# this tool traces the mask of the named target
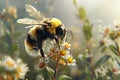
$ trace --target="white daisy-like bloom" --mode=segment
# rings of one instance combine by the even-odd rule
[[[120,74],[120,67],[118,63],[115,59],[110,59],[109,61],[111,64],[111,71],[116,75]]]
[[[76,60],[70,55],[66,55],[66,61],[69,67],[70,66],[75,66],[76,64]]]
[[[98,32],[101,34],[106,34],[104,35],[108,34],[111,29],[111,26],[108,26],[98,25],[99,29]]]
[[[21,59],[17,59],[16,61],[17,65],[16,70],[16,74],[14,75],[16,80],[20,79],[24,79],[24,78],[26,74],[27,71],[28,73],[28,68],[26,64],[22,62],[22,60]]]
[[[101,65],[100,67],[95,70],[95,71],[97,75],[101,74],[102,76],[106,76],[107,72],[108,72],[108,68]]]
[[[106,44],[104,45],[108,47],[110,45],[114,45],[114,41],[109,38],[110,37],[107,37],[103,38],[103,40],[104,43]]]
[[[72,45],[67,42],[64,42],[62,45],[63,49],[67,49],[70,50],[71,46]]]
[[[105,41],[106,46],[112,45],[116,44],[109,38],[106,38]]]
[[[1,66],[6,69],[6,70],[11,71],[15,70],[17,66],[16,62],[9,56],[5,56],[4,60],[1,62]]]
[[[70,51],[66,50],[62,49],[64,50],[61,50],[59,51],[60,57],[61,55],[64,59],[67,55],[70,55]]]
[[[79,54],[78,57],[81,61],[82,60],[84,56],[83,54]]]

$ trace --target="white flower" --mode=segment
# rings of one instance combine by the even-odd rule
[[[66,58],[66,59],[68,66],[75,66],[76,65],[76,61],[71,55],[67,55]]]
[[[70,55],[70,51],[66,50],[62,49],[64,50],[61,50],[59,51],[60,57],[61,55],[64,59],[67,55]]]
[[[104,37],[104,42],[106,46],[113,45],[114,45],[114,43],[110,38],[106,37],[105,39]]]
[[[65,42],[62,44],[63,48],[63,49],[67,49],[70,50],[71,46],[72,45],[67,42]]]
[[[103,67],[102,64],[100,67],[95,70],[95,71],[98,75],[101,74],[102,76],[106,76],[107,72],[108,72],[108,68],[107,67]]]
[[[4,60],[1,62],[1,66],[6,69],[6,70],[11,71],[15,70],[17,66],[16,62],[9,56],[6,56]]]
[[[116,75],[120,74],[120,67],[117,61],[118,60],[112,59],[111,59],[108,61],[112,64],[111,67],[111,71]]]
[[[106,26],[101,25],[97,26],[99,27],[99,33],[102,34],[107,35],[111,29],[111,26]]]
[[[84,55],[83,54],[79,54],[78,57],[81,61],[82,60]]]
[[[17,59],[16,61],[17,65],[16,70],[16,74],[14,75],[16,79],[16,80],[19,79],[24,79],[24,77],[26,73],[27,71],[28,73],[28,68],[26,64],[22,62],[22,60],[21,59]]]

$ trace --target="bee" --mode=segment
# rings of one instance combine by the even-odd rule
[[[26,27],[31,29],[28,31],[27,37],[24,42],[25,48],[27,53],[32,54],[30,55],[35,54],[35,56],[38,56],[40,53],[42,57],[45,58],[45,55],[43,49],[43,42],[48,39],[52,40],[56,40],[55,41],[58,45],[59,49],[60,47],[60,43],[59,45],[60,40],[63,40],[66,34],[66,29],[62,23],[60,19],[56,18],[47,18],[43,15],[39,12],[41,11],[39,11],[31,5],[28,5],[28,3],[25,7],[26,11],[28,12],[29,16],[34,18],[37,20],[27,18],[19,19],[18,18],[17,22],[22,24],[31,25],[28,27]]]

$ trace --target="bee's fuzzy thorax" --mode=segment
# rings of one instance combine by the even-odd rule
[[[56,28],[62,25],[62,24],[61,20],[60,20],[56,18],[52,18],[49,22],[50,22],[52,27],[55,28]]]
[[[49,18],[47,22],[51,25],[47,27],[47,29],[51,34],[55,34],[56,28],[61,26],[62,24],[62,23],[59,19],[55,18]]]

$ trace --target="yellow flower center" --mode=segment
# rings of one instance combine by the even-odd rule
[[[60,64],[65,65],[66,65],[66,62],[62,59],[60,59],[59,62]]]
[[[68,48],[66,49],[70,48],[71,44],[66,43],[65,46],[65,48]]]
[[[50,51],[55,52],[55,48],[51,48]]]
[[[112,72],[117,72],[119,70],[116,68],[112,68]]]
[[[16,71],[17,71],[16,76],[16,78],[20,78],[20,73],[22,72],[22,68],[20,67],[18,67]]]
[[[65,56],[67,53],[67,51],[65,50],[60,50],[60,52],[59,52],[61,56]]]
[[[22,72],[22,68],[20,67],[18,67],[17,70],[18,73]]]
[[[53,60],[57,60],[57,55],[54,55],[50,58]]]
[[[73,58],[71,57],[70,56],[67,60],[68,63],[73,63]]]
[[[14,65],[12,62],[8,61],[5,63],[9,66],[7,67],[13,67]]]
[[[41,62],[39,65],[40,70],[41,69],[44,69],[46,66],[45,62]]]
[[[109,28],[106,28],[104,31],[105,34],[109,33],[110,29],[109,31]]]

